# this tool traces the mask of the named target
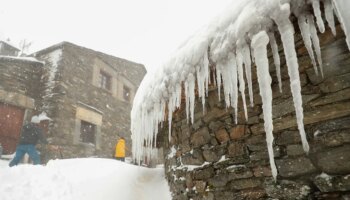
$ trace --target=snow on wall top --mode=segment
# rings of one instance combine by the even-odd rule
[[[44,64],[44,62],[40,61],[33,57],[22,57],[10,56],[6,56],[0,55],[0,58],[11,60],[21,61],[26,62],[34,62],[42,64]]]
[[[298,127],[304,149],[307,153],[309,148],[304,129],[300,81],[298,68],[299,68],[294,41],[294,28],[289,18],[292,14],[296,16],[301,34],[315,69],[315,73],[323,75],[321,54],[317,30],[322,33],[325,29],[323,20],[321,16],[320,3],[324,5],[324,13],[328,25],[335,35],[334,12],[341,23],[347,39],[348,46],[350,47],[350,20],[349,13],[345,11],[350,9],[350,1],[346,0],[246,0],[229,8],[211,24],[193,36],[157,71],[152,74],[147,74],[142,83],[135,97],[131,117],[131,126],[133,146],[133,155],[136,160],[140,161],[144,154],[151,154],[145,150],[144,143],[147,147],[155,146],[154,140],[158,132],[158,124],[167,117],[170,127],[172,122],[172,114],[175,109],[180,107],[182,84],[185,90],[187,119],[193,123],[195,94],[195,82],[197,82],[198,97],[202,99],[204,109],[205,99],[208,93],[208,83],[213,82],[219,86],[223,85],[225,103],[227,107],[233,107],[237,117],[237,103],[240,92],[243,102],[246,119],[248,119],[245,92],[249,97],[249,104],[253,105],[253,94],[251,77],[252,61],[256,64],[260,94],[262,98],[265,129],[272,173],[276,178],[277,172],[274,162],[272,145],[273,139],[271,78],[269,73],[266,47],[270,43],[272,51],[280,88],[281,91],[280,61],[275,36],[277,32],[281,38],[287,64]],[[216,80],[210,80],[209,71],[209,63],[208,56],[215,64]],[[166,105],[168,110],[168,116],[165,116]],[[169,139],[171,132],[171,127],[169,129]],[[311,14],[310,7],[314,10]],[[247,81],[247,93],[245,86]],[[219,93],[222,87],[218,87]]]

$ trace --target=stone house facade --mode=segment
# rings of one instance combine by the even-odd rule
[[[286,64],[282,56],[281,64],[283,87],[283,93],[279,93],[278,81],[272,82],[273,93],[274,151],[278,174],[276,183],[272,176],[267,149],[262,112],[262,101],[258,91],[257,75],[253,73],[254,107],[248,108],[249,120],[245,120],[243,109],[239,110],[238,123],[234,123],[234,109],[226,108],[224,100],[219,101],[217,87],[212,84],[205,106],[206,111],[203,115],[201,99],[196,97],[195,105],[194,124],[188,123],[184,104],[174,113],[171,140],[168,141],[168,128],[165,124],[158,135],[158,141],[162,140],[165,156],[165,172],[174,199],[179,200],[191,199],[195,200],[204,199],[212,200],[245,199],[350,199],[350,95],[350,55],[342,29],[337,25],[337,36],[333,36],[330,29],[326,29],[325,33],[319,35],[324,67],[324,78],[315,75],[312,64],[299,32],[295,34],[296,50],[298,55],[304,112],[304,119],[305,129],[310,146],[310,151],[308,155],[303,151],[295,117]],[[273,61],[271,49],[269,49],[269,63],[273,67]],[[271,68],[271,76],[276,78],[276,72]],[[280,40],[278,49],[282,49]]]
[[[33,84],[37,84],[31,96],[33,100],[33,105],[28,109],[34,113],[46,113],[52,120],[43,125],[52,144],[60,146],[58,151],[51,151],[47,149],[42,149],[42,156],[45,161],[56,158],[91,157],[91,156],[111,158],[113,153],[115,144],[118,136],[125,136],[127,145],[130,149],[130,115],[131,105],[136,91],[146,71],[143,65],[102,53],[67,42],[63,42],[32,54],[38,61],[34,63],[40,63],[38,71],[26,78],[27,83],[24,87],[32,87]],[[6,70],[13,70],[13,75],[17,75],[17,70],[22,71],[19,69],[13,69],[7,68]],[[15,89],[11,86],[5,91],[12,91]],[[10,85],[7,81],[2,85]],[[32,79],[37,76],[38,80]],[[24,117],[24,121],[29,120]]]
[[[43,72],[44,64],[41,62],[33,60],[21,59],[14,57],[0,56],[0,143],[4,149],[3,154],[12,154],[15,150],[18,140],[21,128],[24,122],[30,120],[30,116],[35,113],[33,112],[36,108],[36,103],[40,97],[40,91],[43,91],[41,76]]]

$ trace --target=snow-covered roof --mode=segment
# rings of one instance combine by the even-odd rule
[[[249,99],[250,104],[253,104],[251,73],[252,60],[256,65],[260,93],[262,97],[265,126],[271,167],[273,176],[276,177],[277,172],[274,162],[272,145],[273,139],[271,78],[269,72],[266,46],[270,43],[278,77],[281,87],[280,68],[280,61],[275,36],[277,32],[281,38],[290,78],[292,95],[296,112],[297,123],[304,149],[307,153],[309,147],[305,134],[303,122],[303,114],[298,60],[296,54],[294,36],[294,28],[289,16],[294,15],[297,19],[301,34],[315,69],[316,73],[323,75],[320,47],[317,33],[316,24],[320,33],[324,33],[325,27],[320,12],[324,12],[328,25],[335,35],[335,27],[334,12],[338,18],[347,37],[347,43],[350,48],[350,15],[347,11],[350,7],[350,0],[245,0],[238,4],[234,2],[225,12],[204,29],[193,36],[160,68],[155,73],[146,75],[135,97],[131,117],[131,126],[133,145],[133,157],[139,161],[144,153],[144,140],[148,146],[155,146],[152,139],[158,134],[158,124],[167,117],[170,127],[171,127],[173,111],[181,105],[181,87],[183,83],[185,89],[187,118],[193,123],[195,94],[195,82],[197,81],[198,97],[202,98],[203,108],[208,91],[208,85],[210,81],[223,86],[226,105],[233,107],[237,116],[238,93],[241,93],[246,117],[247,119],[247,111],[245,99],[245,79],[247,80]],[[215,64],[216,70],[216,80],[210,80],[209,73],[209,57]],[[319,10],[321,1],[324,6],[324,11]],[[165,117],[166,106],[169,112]]]
[[[33,57],[20,57],[16,56],[18,57],[14,56],[4,56],[0,55],[0,59],[4,59],[8,60],[27,62],[33,62],[37,63],[44,64],[44,62],[40,61]]]
[[[16,44],[15,46],[12,42],[3,40],[0,39],[0,43],[4,43],[13,48],[17,50],[17,51],[21,51],[20,50],[17,46],[16,48]]]

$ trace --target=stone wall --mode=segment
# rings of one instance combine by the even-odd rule
[[[0,102],[12,105],[31,110],[36,110],[40,106],[36,103],[40,101],[42,94],[42,85],[41,76],[43,69],[43,63],[20,58],[0,57]]]
[[[316,76],[307,52],[299,35],[295,35],[299,63],[303,100],[305,130],[311,149],[308,155],[303,151],[296,123],[293,103],[289,86],[289,81],[284,58],[281,55],[281,65],[283,84],[283,93],[279,93],[277,80],[271,54],[269,58],[273,87],[274,151],[278,174],[276,183],[272,178],[266,144],[262,114],[261,101],[256,80],[256,74],[254,74],[254,107],[248,107],[249,120],[245,121],[243,111],[239,109],[238,124],[234,123],[233,109],[226,109],[223,101],[218,101],[217,90],[212,87],[206,104],[206,113],[203,115],[201,99],[196,100],[194,124],[187,124],[185,109],[181,108],[174,115],[172,131],[172,138],[170,142],[164,136],[165,164],[165,172],[174,200],[191,199],[195,200],[204,199],[309,199],[350,199],[350,181],[350,54],[345,41],[343,32],[338,25],[336,38],[328,30],[323,34],[319,35],[321,44],[324,69],[324,78]],[[160,136],[168,134],[166,125],[161,131]],[[283,55],[283,51],[280,47],[280,54]]]

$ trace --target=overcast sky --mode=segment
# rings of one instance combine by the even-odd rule
[[[67,41],[102,52],[144,64],[149,69],[153,69],[168,57],[181,43],[202,26],[209,23],[216,16],[233,0],[54,0],[0,0],[0,39],[10,38],[13,44],[18,44],[22,38],[32,42],[30,53],[47,47],[63,41]]]

